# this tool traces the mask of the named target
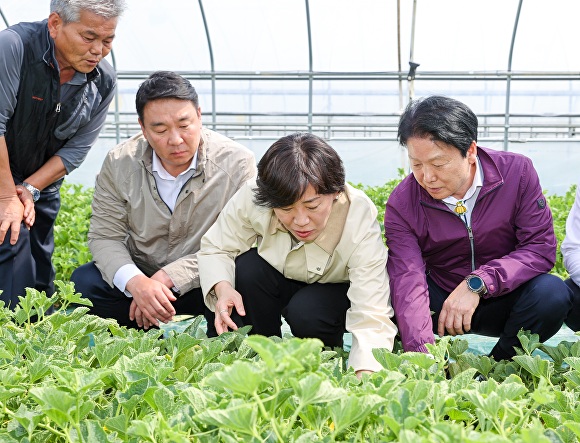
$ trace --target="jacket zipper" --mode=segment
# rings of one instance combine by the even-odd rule
[[[471,252],[471,266],[472,272],[475,271],[475,258],[474,243],[474,239],[473,232],[471,226],[466,225],[468,232],[470,244]]]
[[[467,224],[464,220],[460,218],[460,219],[467,230],[470,245],[471,257],[471,268],[472,272],[475,271],[475,258],[474,241],[474,237],[472,227],[467,225]],[[448,213],[454,217],[456,216],[450,211],[446,209],[431,205],[423,201],[422,204],[427,207],[438,210]],[[475,203],[474,206],[475,208]]]

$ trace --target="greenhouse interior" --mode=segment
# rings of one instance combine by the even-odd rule
[[[362,187],[378,187],[411,173],[408,154],[397,138],[399,118],[410,101],[433,95],[452,97],[468,105],[478,117],[478,146],[524,154],[532,160],[546,196],[563,196],[580,181],[580,58],[577,54],[579,2],[575,0],[357,0],[126,0],[127,9],[119,20],[109,61],[117,73],[117,90],[98,140],[81,166],[65,177],[65,183],[93,188],[107,151],[140,132],[134,97],[140,84],[154,71],[174,71],[188,79],[198,92],[203,125],[249,147],[258,161],[275,140],[294,132],[312,132],[330,143],[344,161],[347,182]],[[59,364],[31,363],[39,378],[33,380],[26,406],[6,406],[24,392],[15,375],[10,375],[9,350],[0,350],[0,402],[4,407],[0,441],[195,441],[308,442],[312,441],[493,442],[577,442],[580,438],[580,348],[577,334],[565,326],[545,343],[558,350],[546,350],[532,338],[516,363],[496,364],[486,357],[496,340],[473,334],[466,336],[468,351],[479,357],[466,357],[445,340],[428,358],[418,353],[377,353],[388,374],[362,386],[327,355],[306,370],[314,352],[293,349],[294,354],[257,341],[241,344],[235,336],[217,350],[196,337],[190,328],[200,326],[191,318],[162,327],[175,349],[186,346],[171,333],[189,331],[198,360],[168,352],[160,358],[157,342],[110,327],[111,333],[127,342],[103,345],[92,331],[67,349],[71,354],[90,342],[101,353],[90,361],[94,368],[106,361],[113,369],[88,381],[90,369],[72,381],[65,375],[54,375],[57,387],[33,387]],[[0,0],[0,30],[20,22],[39,21],[49,16],[49,0]],[[114,371],[131,373],[124,380],[134,400],[109,385]],[[142,348],[146,357],[156,362],[156,370],[137,368]],[[269,368],[245,367],[258,353]],[[350,351],[351,335],[345,334],[345,352]],[[182,365],[177,371],[166,369],[174,361]],[[70,386],[91,383],[88,389]],[[108,392],[97,399],[99,389]]]
[[[127,12],[120,20],[111,54],[107,57],[118,73],[118,95],[111,107],[107,124],[84,164],[66,179],[91,187],[106,151],[139,131],[134,100],[139,83],[155,70],[174,70],[189,79],[198,91],[204,124],[248,146],[259,158],[272,142],[289,132],[308,131],[324,137],[342,155],[349,182],[375,186],[398,176],[399,168],[408,169],[407,155],[397,142],[397,123],[401,111],[411,99],[436,94],[463,100],[479,116],[479,145],[519,152],[532,158],[546,192],[560,194],[576,182],[580,153],[576,128],[580,122],[580,62],[575,55],[575,21],[580,5],[572,0],[537,1],[497,0],[478,2],[455,0],[366,0],[351,2],[344,0],[222,0],[200,1],[166,0],[162,5],[150,0],[129,0]],[[3,25],[44,19],[49,13],[49,0],[0,1]]]

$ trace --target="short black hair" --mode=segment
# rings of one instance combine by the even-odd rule
[[[187,79],[171,71],[157,71],[153,73],[140,85],[136,95],[136,108],[139,119],[143,122],[143,113],[145,105],[149,102],[154,100],[172,98],[192,102],[196,110],[199,108],[198,97],[196,90]]]
[[[406,146],[410,137],[429,138],[435,141],[440,141],[453,146],[460,150],[464,158],[473,141],[477,142],[478,119],[471,109],[460,101],[444,96],[432,96],[421,99],[411,101],[406,108],[400,118],[398,130],[398,139],[401,145]]]
[[[295,133],[281,138],[272,145],[262,157],[258,164],[257,187],[254,192],[254,200],[257,205],[273,208],[285,207],[294,204],[304,193],[308,185],[312,185],[317,194],[330,194],[343,191],[345,186],[345,172],[343,162],[337,153],[328,143],[318,136],[308,133]]]

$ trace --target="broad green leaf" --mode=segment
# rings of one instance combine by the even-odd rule
[[[9,399],[23,394],[27,392],[27,389],[18,387],[10,387],[0,386],[0,402],[4,402]]]
[[[239,399],[234,399],[229,403],[228,407],[221,409],[210,409],[200,412],[193,420],[209,425],[212,425],[221,428],[229,429],[233,431],[251,435],[255,434],[258,406],[252,403],[248,403]]]
[[[407,361],[424,369],[429,370],[433,368],[433,366],[437,367],[437,362],[428,354],[423,353],[419,352],[407,352],[401,355],[403,361]]]
[[[292,379],[289,380],[290,384],[293,388],[297,397],[300,402],[301,406],[313,404],[329,402],[340,398],[346,395],[346,391],[340,388],[337,388],[332,385],[329,380],[315,373],[309,373],[298,380]]]
[[[568,357],[564,359],[565,364],[566,363],[572,368],[577,371],[580,371],[580,356],[574,356],[572,357]]]
[[[487,356],[481,356],[469,353],[465,353],[458,357],[458,362],[466,363],[470,366],[474,368],[480,373],[487,378],[493,367],[494,363],[492,359]]]
[[[145,441],[155,442],[156,440],[154,436],[155,434],[155,429],[158,421],[154,418],[151,420],[132,420],[127,433],[130,435],[139,437]]]
[[[31,410],[25,405],[21,403],[14,415],[14,418],[27,432],[29,436],[31,435],[43,418],[43,414],[35,410]]]
[[[522,348],[526,354],[531,355],[534,350],[538,348],[542,345],[539,339],[539,334],[531,334],[527,331],[519,331],[517,336],[522,346]]]
[[[171,415],[175,409],[174,394],[162,384],[158,384],[147,389],[143,396],[143,397],[152,409],[166,417]]]
[[[239,360],[228,366],[224,367],[221,371],[213,373],[204,380],[205,384],[231,391],[237,394],[254,394],[262,383],[267,383],[269,380],[264,380],[265,372],[264,368],[260,365],[246,361],[239,361]]]
[[[450,390],[454,392],[464,389],[468,387],[474,383],[474,376],[478,371],[474,368],[470,368],[460,373],[453,377],[449,383]]]
[[[383,398],[373,394],[368,394],[359,396],[351,394],[343,397],[339,400],[329,404],[328,408],[332,419],[335,425],[335,434],[340,432],[355,423],[358,423],[366,419],[376,406],[386,401]]]
[[[468,410],[454,407],[456,408],[451,408],[447,409],[447,416],[448,414],[450,420],[459,421],[470,422],[473,418],[473,416]]]
[[[385,369],[393,371],[397,371],[401,363],[401,356],[392,353],[389,349],[383,348],[376,348],[372,350],[372,352],[374,357],[381,365]]]
[[[85,420],[80,423],[80,425],[82,436],[78,436],[78,435],[74,429],[71,433],[71,442],[108,442],[107,436],[101,425],[98,421],[94,420]]]
[[[451,341],[449,348],[449,354],[450,358],[457,360],[459,356],[466,352],[469,348],[469,344],[468,340],[456,338]]]
[[[564,427],[565,426],[568,428],[580,439],[580,423],[577,422],[567,421],[564,423]]]
[[[122,354],[124,350],[128,345],[128,343],[124,341],[118,340],[108,340],[105,342],[95,342],[93,349],[93,351],[101,367],[108,367],[119,358]]]
[[[65,427],[71,418],[70,412],[76,404],[76,398],[63,389],[54,387],[38,387],[30,389],[30,394],[49,418],[57,423],[60,427]]]
[[[196,412],[200,412],[210,407],[216,406],[212,403],[210,404],[211,399],[206,390],[205,392],[195,387],[190,386],[185,389],[179,390],[179,395],[182,400],[188,404],[190,404]]]
[[[326,406],[314,405],[310,404],[305,406],[300,412],[299,416],[302,421],[307,428],[308,429],[322,429],[323,425],[327,422],[330,416],[328,410]]]
[[[519,399],[526,394],[528,390],[520,378],[516,375],[512,374],[502,383],[496,387],[497,394],[506,399],[513,400]]]
[[[247,344],[258,353],[269,369],[275,373],[288,375],[290,373],[316,370],[320,363],[320,353],[323,343],[317,339],[304,339],[292,338],[279,343],[269,338],[257,335],[254,335],[246,338]]]
[[[555,396],[551,390],[551,386],[548,386],[548,382],[542,378],[539,383],[537,387],[531,394],[531,396],[535,402],[542,405],[546,404],[551,403],[555,400]]]
[[[107,418],[104,422],[104,426],[106,430],[114,431],[124,436],[127,434],[128,426],[128,421],[129,423],[128,417],[122,413],[111,418]]]
[[[520,356],[514,356],[513,361],[517,362],[519,365],[532,375],[537,378],[544,377],[549,379],[551,370],[551,366],[553,366],[553,363],[543,359],[538,355],[532,357],[528,355],[522,355]]]

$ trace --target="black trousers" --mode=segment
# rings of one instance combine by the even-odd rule
[[[346,311],[351,307],[347,294],[349,283],[315,283],[309,284],[286,278],[259,255],[254,248],[236,258],[236,273],[235,288],[242,296],[246,314],[243,318],[234,311],[232,318],[238,326],[252,325],[251,334],[258,334],[268,336],[281,336],[282,316],[286,320],[294,336],[301,338],[318,338],[327,346],[333,347],[342,346],[345,331]]]
[[[570,289],[573,295],[572,307],[569,312],[565,322],[568,327],[574,331],[580,331],[580,288],[572,279],[568,278],[565,282]]]
[[[542,342],[553,336],[561,327],[572,305],[572,295],[570,290],[561,278],[548,274],[542,274],[532,279],[515,290],[505,295],[481,300],[472,317],[471,332],[485,336],[500,337],[490,354],[497,360],[511,358],[516,354],[514,348],[521,346],[516,334],[522,329],[537,334]],[[435,312],[432,316],[434,333],[437,333],[439,314],[445,300],[450,294],[436,285],[429,276],[427,279],[430,297],[430,309]]]
[[[0,246],[0,288],[2,292],[0,299],[13,309],[18,303],[18,296],[25,296],[25,288],[35,288],[41,291],[45,291],[50,297],[55,291],[54,285],[55,271],[51,261],[54,248],[54,225],[60,206],[60,194],[58,185],[52,185],[41,192],[40,198],[35,204],[36,219],[30,231],[26,228],[25,224],[21,222],[19,238],[15,245],[10,245],[9,241],[11,230],[7,232],[4,242]]]
[[[115,319],[122,326],[140,329],[136,322],[129,319],[129,310],[132,300],[115,287],[111,287],[103,278],[95,263],[91,262],[81,266],[74,271],[70,279],[75,285],[75,290],[93,303],[90,313],[100,317]],[[195,288],[177,298],[173,305],[178,315],[204,315],[208,323],[209,334],[215,337],[214,315],[204,304],[201,288]]]

